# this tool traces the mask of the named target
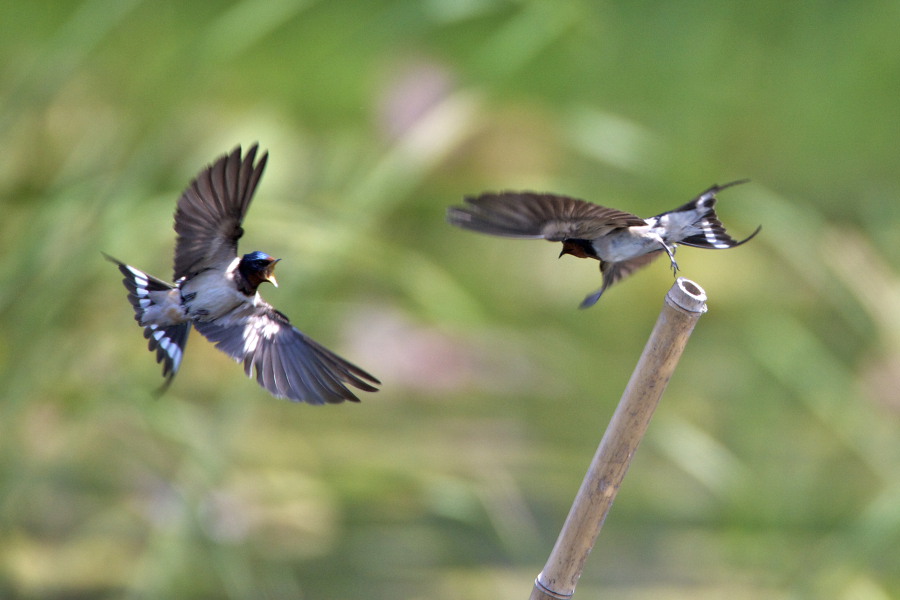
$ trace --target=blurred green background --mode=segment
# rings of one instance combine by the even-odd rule
[[[601,281],[596,263],[557,257],[557,245],[484,237],[448,227],[443,213],[465,195],[500,189],[552,190],[647,216],[681,205],[709,185],[747,177],[753,182],[721,194],[719,214],[736,238],[764,225],[754,242],[728,253],[681,249],[682,274],[703,285],[710,299],[578,585],[579,598],[900,598],[900,151],[900,5],[896,2],[609,2],[582,0],[246,0],[237,2],[43,1],[2,3],[0,46],[0,598],[527,599],[673,279],[660,261],[613,289],[590,311],[575,308]],[[280,256],[279,286],[263,292],[303,330],[383,379],[383,389],[357,405],[313,407],[273,399],[195,333],[175,385],[159,400],[151,393],[163,380],[132,317],[117,270],[101,258],[102,250],[163,278],[171,277],[172,215],[179,193],[199,170],[235,145],[257,142],[272,154],[240,247]]]

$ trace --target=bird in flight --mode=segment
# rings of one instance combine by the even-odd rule
[[[702,248],[725,249],[736,247],[752,239],[760,230],[761,226],[744,240],[737,241],[728,234],[715,213],[716,194],[726,188],[747,182],[743,180],[721,185],[714,185],[683,206],[647,219],[625,212],[569,197],[547,193],[515,192],[486,193],[475,197],[465,197],[466,205],[450,207],[447,214],[448,223],[465,229],[498,236],[527,239],[543,239],[564,244],[560,256],[568,254],[581,258],[592,258],[599,261],[602,274],[602,287],[585,298],[579,307],[587,308],[595,304],[608,287],[648,264],[664,252],[668,255],[674,273],[679,269],[674,255],[678,244]]]
[[[192,326],[224,353],[243,364],[246,374],[252,377],[255,368],[257,382],[276,397],[316,404],[360,401],[347,385],[369,392],[377,391],[378,379],[332,352],[293,327],[287,317],[262,299],[256,288],[266,281],[278,287],[273,271],[278,260],[258,250],[238,257],[237,244],[244,231],[241,226],[266,164],[267,152],[256,161],[258,146],[253,144],[242,159],[240,147],[221,157],[200,173],[181,195],[175,214],[174,228],[177,234],[174,262],[174,286],[104,254],[108,260],[117,264],[138,322],[163,368],[164,389],[170,385],[181,364],[186,343]]]

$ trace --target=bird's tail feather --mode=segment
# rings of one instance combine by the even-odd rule
[[[149,324],[144,326],[146,312],[155,305],[152,292],[168,292],[174,289],[173,286],[138,269],[128,265],[104,253],[106,259],[116,264],[124,277],[123,283],[128,291],[128,298],[134,309],[136,321],[143,326],[144,336],[148,341],[148,349],[156,352],[156,361],[163,364],[163,376],[167,379],[159,391],[160,395],[170,385],[181,364],[191,325],[190,321],[166,325]]]
[[[747,182],[749,180],[741,180],[719,186],[714,185],[690,202],[665,214],[684,212],[692,212],[698,215],[692,225],[698,232],[681,239],[676,243],[695,247],[715,249],[727,249],[741,245],[753,238],[761,230],[761,226],[745,239],[738,241],[729,235],[715,212],[716,194],[723,189]]]
[[[156,352],[156,361],[163,364],[163,374],[165,381],[157,393],[162,394],[169,386],[177,373],[183,358],[184,351],[191,328],[191,322],[189,321],[180,324],[164,327],[153,325],[144,327],[144,337],[148,339],[148,349]]]

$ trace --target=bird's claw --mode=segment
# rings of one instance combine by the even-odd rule
[[[670,260],[671,266],[673,273],[676,277],[679,270],[678,264],[675,259],[676,246],[670,246],[667,244],[663,244],[663,248],[666,252]]]

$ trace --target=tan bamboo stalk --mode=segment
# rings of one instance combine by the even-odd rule
[[[572,598],[586,560],[595,543],[635,452],[646,431],[653,413],[674,370],[696,322],[706,310],[706,294],[700,286],[684,278],[678,278],[667,294],[659,317],[623,395],[596,452],[545,567],[536,579],[530,600],[556,600]]]

